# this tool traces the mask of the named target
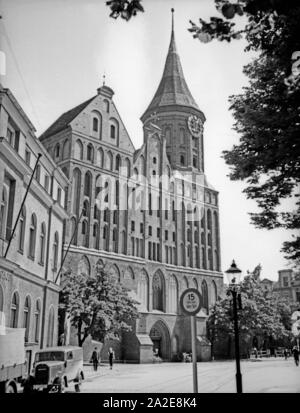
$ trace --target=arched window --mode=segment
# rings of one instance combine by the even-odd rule
[[[118,251],[117,233],[117,229],[115,227],[113,230],[113,252],[117,253]]]
[[[2,192],[2,196],[0,208],[0,240],[1,238],[4,239],[5,237],[6,228],[7,210],[8,206],[7,191],[5,187],[3,187]]]
[[[184,155],[180,155],[180,163],[181,165],[185,165],[185,159]]]
[[[92,185],[92,177],[90,172],[86,172],[84,182],[84,195],[90,197],[91,197]]]
[[[115,139],[116,137],[116,129],[115,125],[110,125],[110,137],[111,139]]]
[[[35,173],[35,179],[36,179],[38,183],[40,183],[41,169],[40,165],[37,165]]]
[[[73,216],[71,219],[71,224],[70,239],[72,239],[72,245],[77,245],[77,235],[76,220]]]
[[[208,289],[207,284],[205,280],[203,280],[201,288],[203,304],[203,308],[205,311],[207,315],[209,310],[208,293]]]
[[[164,311],[164,296],[163,279],[161,273],[156,273],[153,278],[152,285],[153,305],[153,310]]]
[[[41,226],[40,235],[40,241],[39,246],[40,250],[39,257],[39,263],[43,265],[44,265],[45,246],[46,240],[46,226],[44,222],[43,222]]]
[[[77,167],[73,172],[73,177],[72,188],[73,186],[72,203],[73,213],[79,215],[79,209],[80,201],[81,195],[80,197],[81,191],[81,172]]]
[[[89,203],[86,199],[83,204],[83,216],[88,217],[90,216],[90,210]]]
[[[36,300],[36,305],[34,317],[34,334],[35,342],[37,343],[39,342],[40,334],[40,321],[41,305],[40,300]]]
[[[115,169],[117,171],[119,171],[121,166],[121,159],[120,155],[118,155],[116,156]]]
[[[60,154],[60,145],[57,143],[55,147],[54,154],[55,152],[55,157],[56,159],[59,158]]]
[[[28,296],[26,296],[24,305],[23,322],[23,328],[25,328],[25,342],[28,342],[29,340],[30,322],[30,310],[31,312],[30,297]]]
[[[47,342],[47,347],[52,347],[54,344],[54,316],[55,318],[54,310],[53,306],[51,306],[48,315],[48,323]]]
[[[119,132],[119,125],[117,120],[113,118],[111,118],[110,121],[110,139],[114,141],[115,144],[118,144]]]
[[[107,152],[107,158],[106,165],[106,169],[111,170],[113,170],[113,156],[111,152],[109,152],[111,151]]]
[[[172,313],[177,313],[178,299],[178,287],[176,278],[172,275],[169,280],[169,311]]]
[[[63,145],[63,160],[68,158],[69,156],[70,147],[68,139],[67,141],[66,139]]]
[[[56,271],[58,266],[58,256],[59,240],[59,236],[58,232],[55,232],[54,237],[53,248],[52,252],[53,266],[53,270]]]
[[[75,143],[74,154],[74,158],[80,160],[84,159],[83,158],[83,146],[82,142],[78,139]]]
[[[213,258],[212,249],[210,248],[208,248],[208,269],[213,270]]]
[[[97,223],[94,223],[93,227],[93,231],[94,245],[92,246],[96,249],[99,249],[99,227]]]
[[[19,226],[18,243],[18,247],[19,251],[23,253],[24,247],[25,230],[26,222],[26,211],[25,206],[23,206],[19,220]]]
[[[195,248],[195,263],[197,268],[200,268],[200,258],[198,245],[196,245]]]
[[[36,258],[35,257],[36,236],[37,222],[36,215],[34,214],[32,214],[31,219],[29,233],[29,252],[28,256],[32,259]]]
[[[16,328],[18,327],[18,323],[19,305],[19,296],[17,292],[14,292],[13,296],[12,297],[11,305],[10,322],[10,327],[12,328]]]
[[[109,247],[109,242],[108,244],[109,238],[108,231],[108,227],[106,224],[103,228],[103,244],[104,250],[108,251]]]
[[[87,160],[91,162],[92,164],[94,161],[94,149],[92,144],[88,144],[87,147]]]
[[[140,302],[140,306],[142,310],[148,311],[149,307],[148,308],[148,303],[149,297],[148,299],[149,293],[149,282],[147,274],[146,274],[143,270],[138,279],[137,291],[138,301]]]
[[[183,267],[185,264],[185,248],[184,244],[181,244],[180,258],[181,258],[180,262]]]
[[[208,208],[207,213],[207,229],[210,230],[212,229],[212,215],[210,210]]]
[[[98,132],[99,128],[99,122],[97,118],[98,117],[93,117],[93,132]]]
[[[104,154],[102,148],[99,148],[97,151],[97,155],[96,162],[99,167],[103,168],[103,164]]]

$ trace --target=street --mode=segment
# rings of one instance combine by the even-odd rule
[[[96,374],[92,370],[91,366],[85,366],[86,379],[81,387],[81,393],[189,393],[193,392],[192,371],[192,363],[163,363],[159,364],[115,364],[112,371],[108,365],[102,365]],[[300,393],[300,367],[295,365],[292,357],[287,360],[275,358],[241,361],[243,385],[243,393]],[[235,374],[235,361],[198,362],[198,393],[236,393]],[[73,386],[70,386],[69,390],[73,392]]]

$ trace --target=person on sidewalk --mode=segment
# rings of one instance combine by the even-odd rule
[[[109,359],[110,369],[112,369],[113,365],[113,361],[115,357],[114,352],[112,348],[113,347],[110,347],[108,353]]]
[[[293,356],[294,356],[294,360],[297,367],[299,364],[299,351],[297,346],[294,346],[292,350]]]
[[[288,358],[288,351],[285,347],[284,351],[284,355],[286,361]]]
[[[97,350],[96,346],[92,354],[92,361],[94,369],[94,371],[97,371],[99,362],[99,358]]]

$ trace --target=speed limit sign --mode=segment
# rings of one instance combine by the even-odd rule
[[[181,296],[180,301],[181,307],[184,313],[187,315],[193,316],[197,314],[200,310],[202,306],[202,299],[201,295],[198,290],[193,288],[189,288],[184,291]]]

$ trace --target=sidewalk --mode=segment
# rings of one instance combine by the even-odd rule
[[[110,370],[108,364],[100,363],[97,371],[94,371],[92,363],[84,363],[83,369],[84,373],[85,379],[88,379],[97,377],[104,376],[108,374]]]

